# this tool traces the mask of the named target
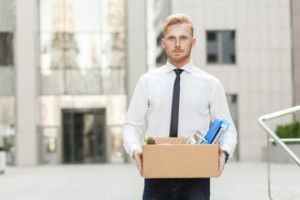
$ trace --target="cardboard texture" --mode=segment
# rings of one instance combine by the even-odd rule
[[[218,168],[218,151],[219,145],[213,144],[202,144],[194,145],[186,144],[188,138],[156,138],[154,139],[160,143],[160,145],[143,145],[143,172],[144,178],[194,178],[215,177],[219,177]]]

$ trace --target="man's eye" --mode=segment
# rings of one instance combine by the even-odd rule
[[[187,37],[181,37],[181,40],[187,40]]]

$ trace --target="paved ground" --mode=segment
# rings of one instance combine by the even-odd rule
[[[130,164],[101,164],[93,165],[67,165],[24,167],[8,167],[4,175],[0,175],[0,199],[3,200],[140,200],[142,195],[143,180],[139,175],[134,165]],[[255,163],[233,162],[227,165],[223,175],[219,178],[212,179],[211,188],[211,200],[264,200],[268,199],[267,192],[267,170],[266,163]],[[277,200],[295,200],[300,198],[300,168],[292,164],[272,164],[271,168],[272,172],[272,186],[273,198]]]

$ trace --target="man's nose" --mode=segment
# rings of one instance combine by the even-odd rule
[[[180,47],[180,40],[178,39],[175,40],[175,45],[176,47]]]

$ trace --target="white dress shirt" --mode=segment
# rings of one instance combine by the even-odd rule
[[[235,148],[237,141],[237,132],[230,115],[224,90],[222,85],[218,79],[194,66],[192,61],[180,69],[185,70],[181,73],[180,90],[178,130],[178,137],[189,137],[195,134],[199,130],[203,133],[207,133],[212,122],[216,119],[226,119],[231,125],[223,137],[220,144],[222,149],[227,151],[231,156]],[[169,132],[170,128],[173,86],[176,76],[174,69],[176,69],[173,65],[168,62],[164,66],[160,67],[141,76],[137,84],[127,112],[123,127],[123,139],[126,152],[131,155],[135,149],[141,150],[143,132],[146,128],[145,136],[150,135],[157,137],[169,137]]]

